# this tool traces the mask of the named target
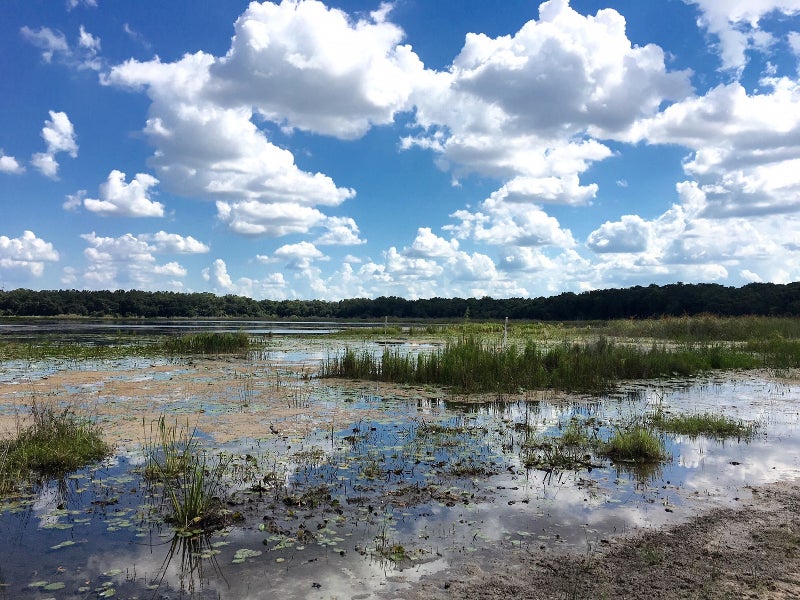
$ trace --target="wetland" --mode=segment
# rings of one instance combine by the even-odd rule
[[[10,440],[31,422],[31,406],[70,411],[93,425],[111,450],[104,458],[65,473],[29,476],[4,497],[0,519],[0,598],[433,598],[726,597],[791,597],[798,592],[800,436],[800,386],[795,339],[780,319],[764,325],[781,331],[740,339],[726,332],[737,324],[708,320],[642,323],[646,333],[625,322],[574,326],[527,324],[504,330],[501,324],[367,325],[244,322],[108,323],[15,322],[0,324],[0,433]],[[605,348],[603,370],[610,371],[617,356],[629,366],[636,348],[659,358],[657,368],[602,381],[595,387],[571,384],[568,374],[587,371],[564,356],[597,357],[585,348]],[[416,369],[430,373],[448,362],[465,362],[478,380],[504,383],[475,390],[418,377]],[[166,348],[161,338],[210,333],[246,337],[245,347],[203,352],[196,346]],[[445,356],[449,348],[477,358],[476,349],[462,345],[470,336],[514,369],[483,376],[485,361]],[[196,518],[177,519],[171,493],[182,507],[198,487],[210,502]],[[513,346],[515,360],[542,361],[539,379],[506,383],[520,368],[506,359]],[[689,352],[714,359],[686,372],[669,356]],[[331,369],[349,358],[368,366],[355,377]],[[714,324],[712,339],[680,339],[674,332],[707,331]],[[620,454],[620,446],[639,448],[643,437],[655,453]],[[173,454],[181,466],[175,474],[164,467]],[[524,351],[531,341],[540,349],[536,355]]]

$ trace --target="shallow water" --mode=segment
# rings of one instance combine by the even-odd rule
[[[142,461],[141,453],[129,452],[57,483],[48,482],[31,498],[6,507],[0,517],[0,536],[11,542],[0,545],[0,598],[69,598],[135,597],[268,598],[378,598],[402,589],[425,575],[457,564],[466,557],[517,547],[540,553],[562,548],[588,553],[616,535],[687,519],[712,506],[735,504],[749,499],[748,487],[800,476],[800,387],[757,376],[731,374],[690,380],[637,383],[605,397],[465,404],[432,397],[405,398],[315,381],[305,403],[369,414],[334,430],[319,427],[307,436],[277,435],[256,439],[243,438],[213,449],[256,458],[260,474],[275,474],[271,484],[253,492],[246,477],[231,485],[231,510],[242,512],[245,521],[204,537],[174,540],[172,531],[155,516],[157,503],[135,469]],[[592,419],[602,434],[655,407],[678,413],[714,412],[762,425],[750,441],[663,436],[671,458],[645,474],[600,460],[591,470],[548,472],[524,469],[519,452],[527,434],[554,435],[573,418]],[[269,356],[286,367],[321,360],[318,346],[305,352],[295,343]],[[0,375],[10,382],[25,368],[6,363]],[[226,411],[222,398],[204,403],[210,413]],[[124,361],[101,367],[110,370],[129,366]],[[142,377],[165,377],[164,373],[148,374],[145,364]],[[41,364],[37,370],[70,367]]]

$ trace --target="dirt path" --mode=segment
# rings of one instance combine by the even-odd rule
[[[499,556],[489,564],[468,564],[425,581],[407,593],[393,596],[404,600],[477,599],[569,599],[576,598],[673,599],[730,598],[787,599],[800,597],[800,482],[784,482],[753,490],[752,501],[737,509],[717,509],[683,524],[613,541],[602,551],[590,557],[549,553],[516,552]]]

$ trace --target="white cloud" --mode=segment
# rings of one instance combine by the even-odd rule
[[[0,149],[0,173],[19,174],[24,172],[25,170],[24,166],[19,163],[15,157],[6,155],[2,149]]]
[[[295,233],[304,233],[325,221],[325,216],[318,210],[310,207],[289,203],[264,203],[257,201],[233,202],[217,202],[217,215],[219,220],[227,225],[230,230],[241,235],[278,237]]]
[[[456,177],[469,171],[514,180],[519,192],[536,197],[535,201],[581,204],[594,195],[596,188],[578,185],[578,176],[592,163],[612,155],[606,146],[586,136],[611,137],[623,132],[639,119],[653,115],[665,101],[682,99],[690,90],[687,72],[667,72],[662,49],[655,46],[634,47],[625,35],[625,19],[612,9],[599,11],[595,16],[582,16],[570,8],[566,0],[552,0],[541,5],[539,21],[529,21],[514,35],[491,38],[482,34],[468,34],[464,46],[449,72],[430,75],[418,89],[416,119],[424,132],[403,139],[403,147],[418,145],[441,155],[440,166],[454,171]]]
[[[252,105],[266,119],[286,126],[349,139],[360,137],[374,124],[392,123],[395,113],[411,108],[410,97],[414,80],[423,72],[422,64],[409,46],[399,45],[404,35],[399,27],[386,21],[388,9],[372,13],[371,17],[353,21],[341,10],[329,8],[320,2],[311,0],[302,2],[252,3],[236,22],[231,50],[211,68],[216,99],[228,106]]]
[[[228,273],[225,261],[217,258],[210,267],[203,269],[202,273],[203,279],[211,284],[214,292],[224,294],[236,294],[256,298],[284,299],[298,296],[289,289],[282,273],[273,273],[260,280],[242,277],[234,281]]]
[[[287,268],[294,270],[305,270],[309,269],[314,261],[324,260],[328,258],[314,245],[308,242],[301,242],[294,244],[284,245],[275,250],[273,254],[274,258],[283,262]]]
[[[129,61],[112,69],[104,82],[136,89],[146,87],[153,102],[145,132],[157,149],[157,154],[150,161],[163,185],[169,190],[184,196],[216,200],[220,219],[235,232],[245,235],[276,236],[305,231],[325,220],[315,206],[336,206],[356,194],[352,189],[338,187],[325,174],[304,172],[297,167],[291,153],[272,144],[253,122],[253,107],[243,102],[237,106],[222,106],[213,98],[216,84],[209,71],[216,59],[208,54],[187,55],[177,63],[161,63],[158,59],[145,63]],[[284,225],[274,226],[271,219],[278,214]]]
[[[99,236],[94,232],[80,236],[88,243],[83,255],[88,263],[85,271],[80,275],[80,281],[87,283],[89,287],[100,288],[118,286],[142,289],[182,289],[183,285],[178,279],[186,277],[188,272],[182,265],[175,261],[159,264],[156,254],[161,254],[197,252],[203,252],[204,245],[191,238],[161,231],[155,234],[142,234],[138,236],[128,233],[118,237],[107,237]],[[76,277],[78,273],[65,273],[65,277]]]
[[[98,71],[102,69],[103,65],[102,61],[98,55],[101,45],[101,39],[88,33],[82,24],[79,28],[76,48],[71,47],[64,34],[60,31],[44,27],[34,30],[24,25],[19,31],[24,39],[42,51],[42,59],[47,63],[52,63],[54,58],[58,62],[79,70],[84,70],[88,69]]]
[[[53,57],[57,55],[68,55],[70,52],[69,45],[63,33],[59,31],[44,27],[34,30],[24,25],[20,31],[21,35],[31,44],[42,50],[42,57],[44,61],[48,63],[52,62]]]
[[[174,253],[185,254],[206,253],[210,251],[209,246],[197,240],[191,236],[182,236],[178,234],[173,234],[162,231],[152,234],[140,234],[139,239],[144,240],[154,247],[155,251],[162,253]]]
[[[10,238],[4,235],[0,235],[0,275],[6,280],[24,280],[30,277],[40,277],[44,271],[45,263],[59,261],[59,254],[51,243],[38,238],[32,231],[26,230],[20,238]]]
[[[53,179],[57,178],[57,172],[59,165],[55,158],[56,154],[66,152],[73,158],[77,157],[78,149],[74,128],[66,113],[49,110],[50,120],[46,120],[41,134],[46,143],[46,151],[42,153],[37,153],[33,155],[31,162],[43,175]]]
[[[434,234],[430,228],[425,227],[418,229],[416,237],[411,247],[404,252],[407,256],[419,258],[452,258],[457,254],[459,247],[459,242],[455,238],[448,241]]]
[[[81,5],[87,7],[96,8],[98,5],[97,0],[66,0],[66,7],[68,11],[69,11]]]
[[[599,253],[642,252],[647,249],[650,235],[650,229],[648,224],[637,215],[625,215],[617,223],[606,222],[588,236],[587,246],[595,252]]]
[[[747,51],[753,49],[764,51],[775,41],[770,34],[760,29],[759,23],[762,18],[774,12],[790,15],[800,14],[800,3],[796,0],[684,0],[697,6],[701,13],[699,24],[719,39],[720,62],[723,69],[741,72],[747,64]]]
[[[632,139],[645,140],[650,143],[679,144],[694,151],[684,160],[684,169],[688,175],[695,178],[703,195],[706,216],[729,216],[795,212],[800,209],[800,113],[796,109],[800,101],[800,83],[787,78],[769,78],[761,81],[763,92],[749,94],[739,83],[717,86],[702,96],[687,99],[671,106],[651,119],[643,121],[631,130]]]
[[[442,228],[450,232],[458,239],[471,239],[477,242],[493,245],[514,246],[554,246],[564,248],[571,248],[575,246],[575,241],[570,231],[560,227],[557,219],[548,215],[538,206],[519,203],[507,202],[504,190],[494,193],[481,204],[479,211],[458,210],[450,216],[462,221],[456,225],[447,225]]]
[[[100,199],[85,198],[82,203],[86,209],[104,216],[147,217],[162,217],[164,213],[164,205],[149,198],[149,189],[158,184],[158,180],[150,175],[143,173],[138,173],[130,183],[126,183],[126,174],[117,170],[112,170],[109,175],[107,181],[99,186]]]
[[[361,239],[359,229],[354,219],[347,217],[327,217],[321,225],[325,232],[314,241],[318,245],[360,245],[367,242]]]

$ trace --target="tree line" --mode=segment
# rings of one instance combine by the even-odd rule
[[[18,289],[0,292],[0,316],[61,316],[147,318],[245,318],[268,319],[459,319],[470,318],[478,320],[502,319],[564,321],[694,315],[707,313],[723,316],[759,315],[800,316],[800,282],[787,284],[753,283],[738,288],[712,284],[682,284],[638,286],[629,288],[597,290],[578,293],[566,292],[552,297],[495,299],[490,297],[474,298],[434,298],[410,300],[395,296],[328,301],[318,300],[260,300],[234,295],[219,296],[211,293],[148,292],[137,290],[95,291]]]

